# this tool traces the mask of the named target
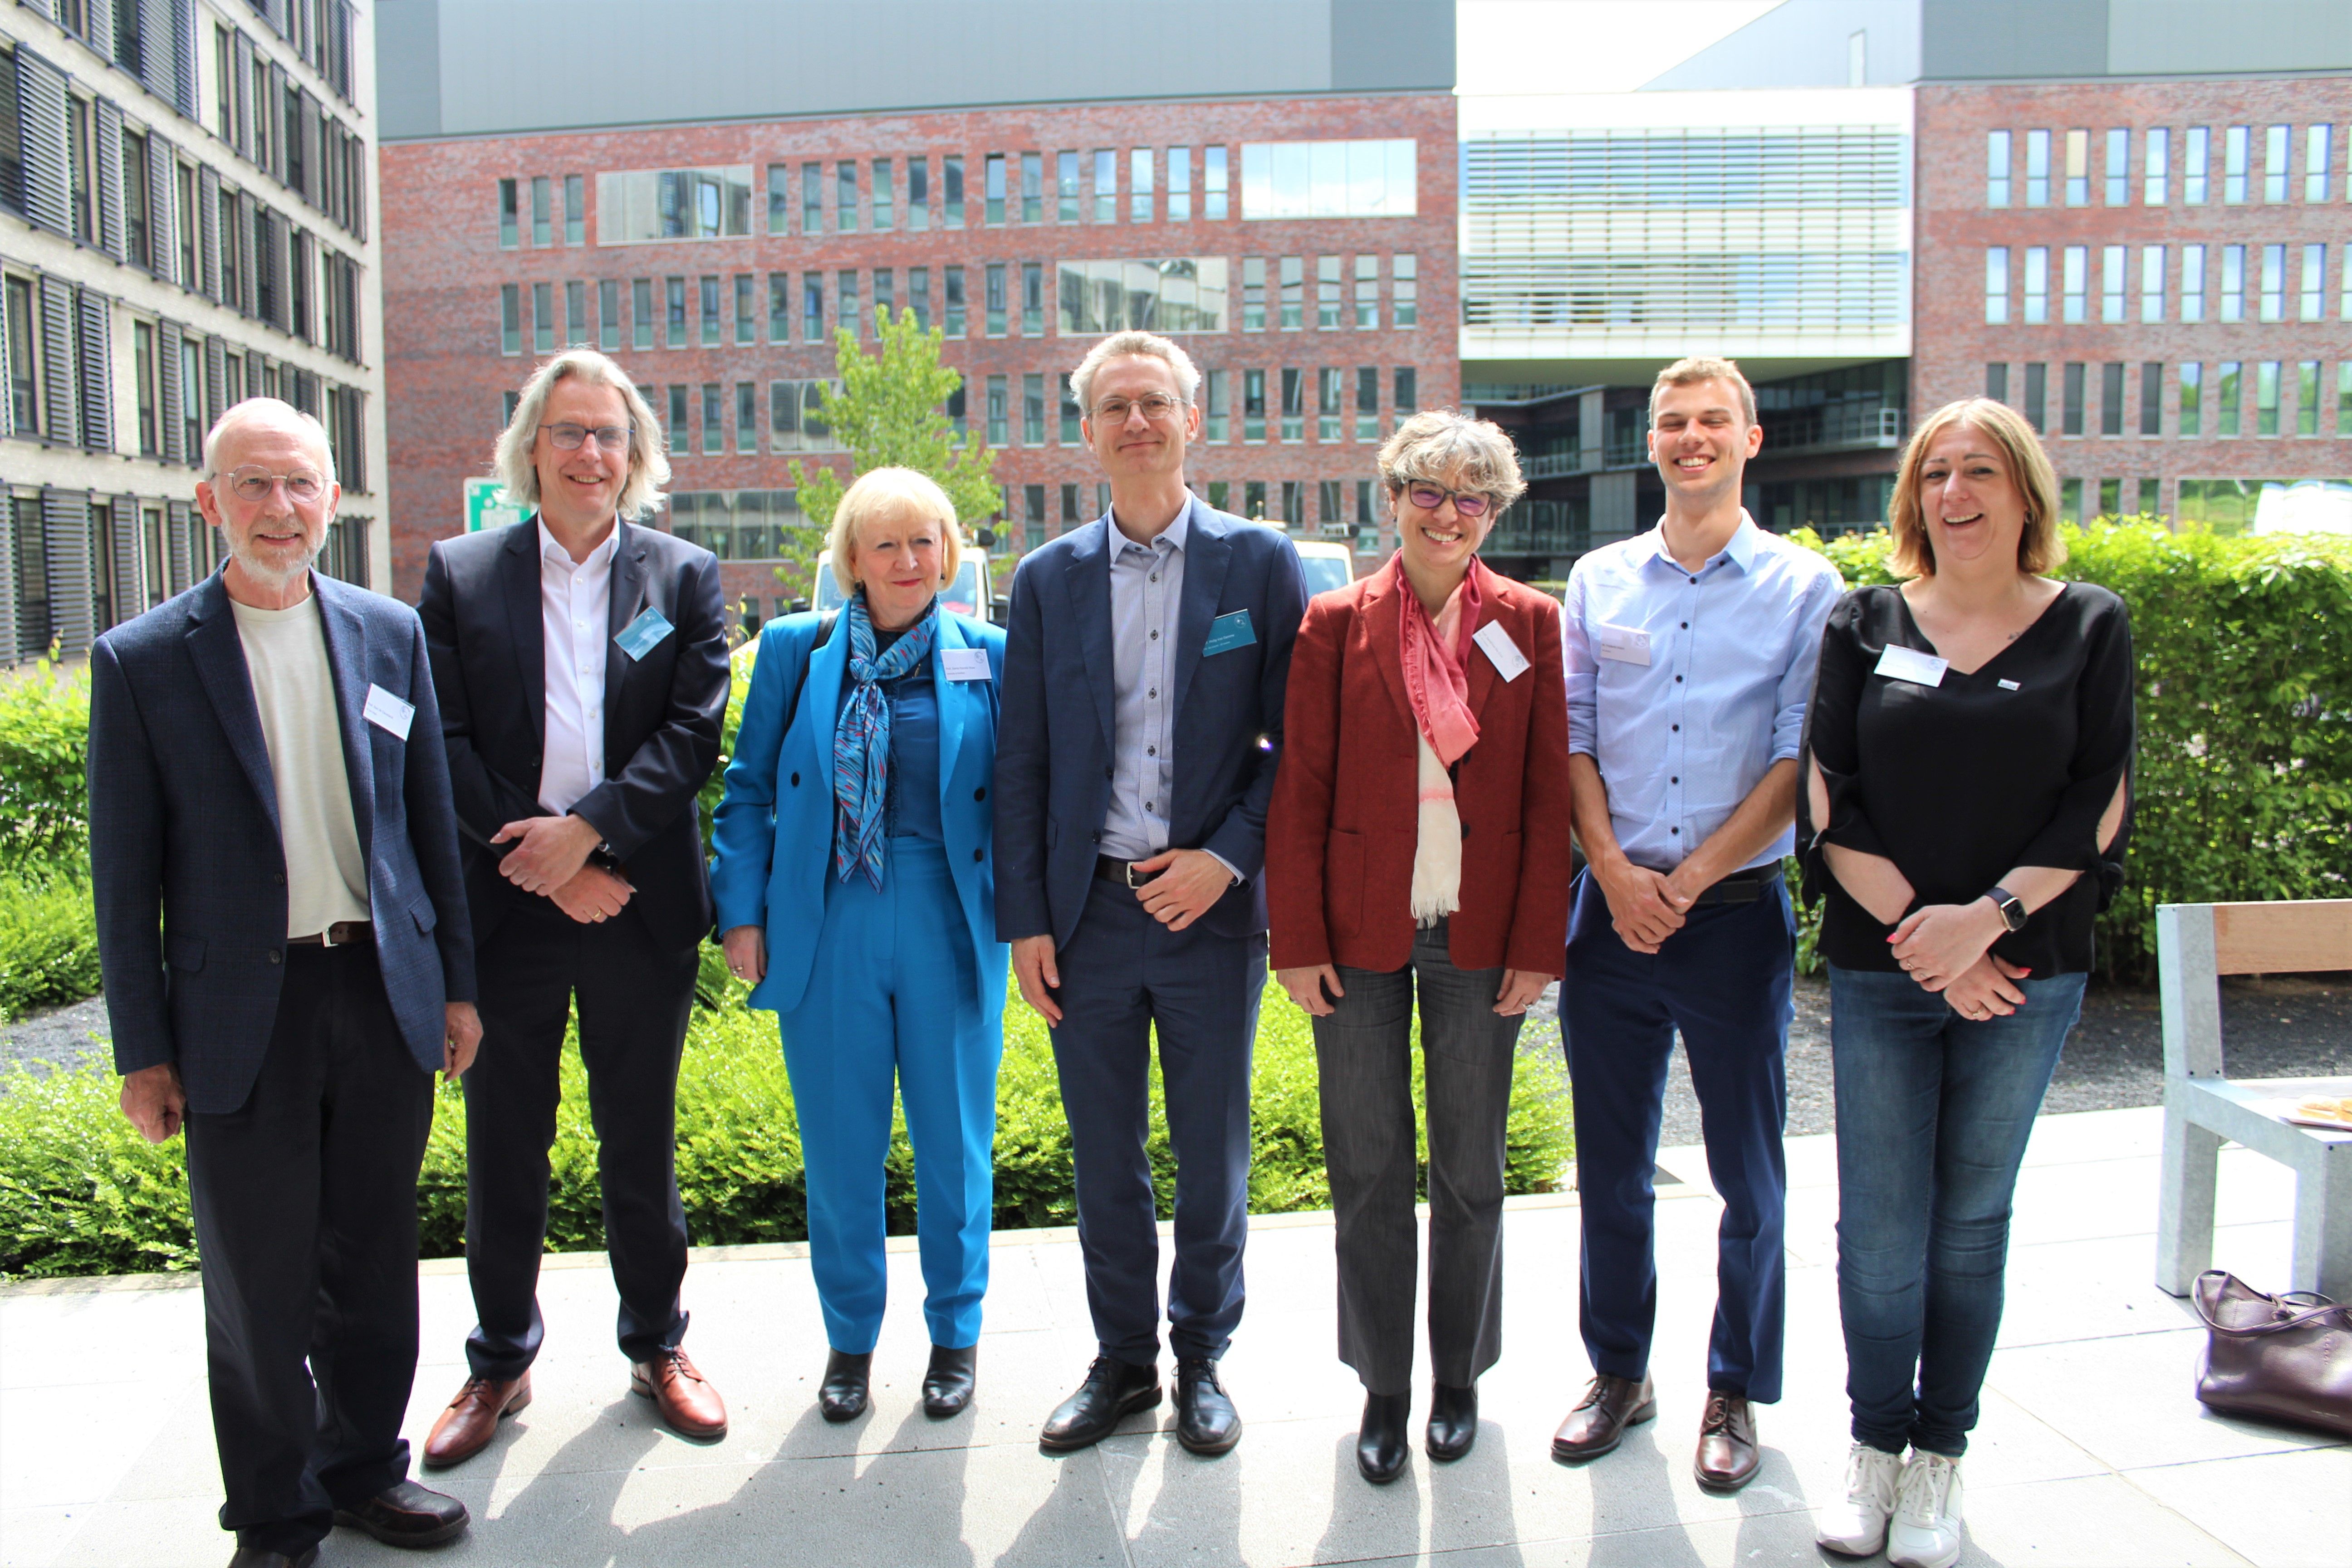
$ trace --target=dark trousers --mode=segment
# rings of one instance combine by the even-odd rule
[[[1587,872],[1578,881],[1559,1011],[1573,1094],[1581,1219],[1580,1331],[1595,1372],[1638,1380],[1647,1371],[1655,1311],[1653,1176],[1672,1040],[1679,1028],[1700,1108],[1710,1179],[1725,1205],[1718,1233],[1718,1295],[1708,1354],[1709,1388],[1769,1403],[1780,1397],[1784,1319],[1785,1047],[1792,1007],[1794,924],[1785,888],[1776,879],[1755,901],[1697,906],[1654,955],[1633,952],[1615,932],[1599,883]]]
[[[373,946],[289,947],[276,1021],[259,1076],[247,1102],[234,1113],[190,1115],[186,1122],[188,1172],[205,1297],[210,1400],[226,1496],[219,1521],[246,1545],[298,1556],[328,1534],[334,1507],[354,1505],[406,1478],[409,1448],[400,1435],[418,1350],[416,1179],[431,1126],[432,1079],[407,1050],[389,1006]]]
[[[478,958],[484,1043],[466,1079],[468,1175],[467,1266],[478,1321],[466,1345],[474,1375],[510,1380],[532,1364],[544,1335],[535,1288],[546,1234],[550,1160],[560,1099],[560,1068],[568,1016],[576,998],[580,1049],[586,1071],[608,1258],[620,1300],[617,1336],[622,1353],[635,1363],[680,1343],[688,1321],[678,1298],[687,1265],[688,1235],[675,1174],[675,1085],[698,973],[696,952],[662,952],[630,910],[605,923],[575,923],[548,900],[538,898],[510,912]]]
[[[1325,1155],[1337,1225],[1339,1354],[1374,1394],[1409,1393],[1414,1357],[1418,1226],[1415,1213],[1417,1153],[1411,1034],[1418,992],[1429,1153],[1430,1259],[1429,1334],[1435,1381],[1455,1387],[1470,1386],[1500,1355],[1506,1135],[1516,1047],[1524,1016],[1502,1016],[1493,1011],[1504,970],[1458,970],[1449,956],[1446,923],[1418,931],[1408,967],[1387,973],[1337,965],[1344,993],[1329,1016],[1314,1018]]]
[[[1266,969],[1265,935],[1225,938],[1195,924],[1181,932],[1162,927],[1123,887],[1096,886],[1071,941],[1056,954],[1064,1022],[1051,1032],[1065,1109],[1072,1129],[1079,1232],[1090,1310],[1101,1352],[1137,1365],[1153,1363],[1159,1352],[1158,1233],[1152,1171],[1147,1155],[1150,1057],[1156,1030],[1170,1136],[1176,1162],[1173,1263],[1167,1306],[1171,1346],[1180,1358],[1221,1357],[1242,1314],[1251,1137],[1250,1102],[1252,1047]]]

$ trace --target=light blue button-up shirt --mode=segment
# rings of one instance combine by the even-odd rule
[[[1824,557],[1767,532],[1744,515],[1725,548],[1693,574],[1666,552],[1662,527],[1590,552],[1577,562],[1566,592],[1562,637],[1571,752],[1592,755],[1607,787],[1615,837],[1629,860],[1656,871],[1669,871],[1723,825],[1776,762],[1797,757],[1825,623],[1844,585]],[[1793,826],[1740,869],[1774,864],[1793,848]],[[1646,634],[1648,664],[1640,663],[1637,638],[1603,632]]]
[[[1101,841],[1101,853],[1124,861],[1149,858],[1168,847],[1173,783],[1173,669],[1191,509],[1191,503],[1147,545],[1135,542],[1107,516],[1114,673],[1114,735],[1112,790]]]

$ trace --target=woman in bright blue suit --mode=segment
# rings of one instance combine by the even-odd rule
[[[886,1305],[884,1163],[890,1144],[894,1085],[902,1101],[916,1168],[919,1245],[932,1348],[923,1394],[932,1417],[956,1415],[971,1398],[992,1211],[992,1139],[1008,953],[994,933],[991,788],[1004,633],[941,607],[936,595],[959,570],[961,545],[951,503],[930,479],[888,467],[862,475],[843,496],[832,522],[831,565],[849,601],[838,615],[785,616],[764,627],[716,826],[712,883],[729,967],[754,985],[750,1005],[775,1011],[799,1119],[805,1172],[812,1262],[831,1348],[819,1403],[827,1420],[848,1421],[866,1409],[871,1359]]]

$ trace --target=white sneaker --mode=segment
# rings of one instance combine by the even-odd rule
[[[1896,1506],[1898,1479],[1904,1468],[1902,1457],[1857,1441],[1849,1450],[1843,1502],[1823,1508],[1816,1518],[1816,1541],[1821,1546],[1846,1555],[1867,1556],[1878,1553],[1885,1540],[1890,1518]]]
[[[1896,1568],[1948,1568],[1959,1558],[1963,1535],[1962,1485],[1958,1458],[1915,1448],[1898,1481],[1896,1508],[1886,1532],[1886,1560]]]

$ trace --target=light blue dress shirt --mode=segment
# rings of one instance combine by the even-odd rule
[[[1168,848],[1173,784],[1173,668],[1191,508],[1190,503],[1150,544],[1138,544],[1107,518],[1114,672],[1114,744],[1112,789],[1101,841],[1101,854],[1123,860],[1145,859]]]
[[[1629,860],[1656,871],[1669,871],[1723,825],[1776,762],[1797,757],[1824,626],[1844,584],[1824,557],[1767,532],[1744,515],[1725,548],[1694,574],[1665,552],[1662,527],[1590,552],[1576,563],[1564,599],[1563,642],[1570,752],[1592,755],[1607,787],[1615,837]],[[1646,634],[1648,663],[1602,653],[1605,641],[1622,654],[1629,637],[1604,637],[1604,629]],[[1793,826],[1740,869],[1774,864],[1793,848]]]

